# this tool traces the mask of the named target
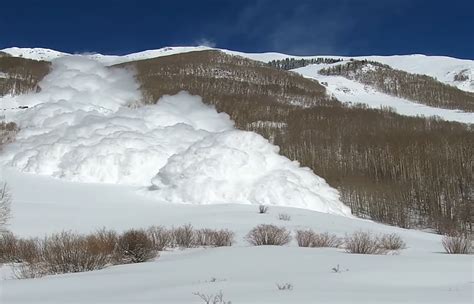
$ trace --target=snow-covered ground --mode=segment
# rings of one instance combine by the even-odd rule
[[[175,226],[190,223],[195,227],[226,228],[236,232],[236,245],[227,248],[194,249],[165,252],[156,261],[140,264],[116,266],[93,272],[52,276],[39,279],[17,280],[9,278],[7,268],[3,270],[4,281],[0,281],[0,299],[2,303],[203,303],[192,292],[215,294],[222,290],[225,299],[238,303],[471,303],[474,284],[472,256],[444,255],[439,235],[387,226],[364,220],[321,213],[297,208],[271,207],[267,214],[259,214],[256,206],[233,204],[199,206],[170,204],[138,195],[134,187],[101,184],[83,184],[6,170],[3,177],[10,185],[14,198],[11,230],[23,236],[41,236],[64,229],[88,232],[104,226],[118,230],[153,225]],[[284,226],[291,230],[310,228],[320,232],[327,231],[341,236],[359,230],[381,233],[397,233],[406,241],[408,248],[396,255],[377,256],[348,254],[341,249],[298,248],[294,241],[285,247],[251,247],[244,240],[244,236],[252,227],[264,223]],[[280,291],[275,284],[292,283],[293,291]],[[278,220],[279,212],[291,215],[291,221]],[[330,270],[338,265],[345,271],[339,274]]]
[[[409,116],[423,116],[427,117],[434,116],[438,116],[445,120],[471,124],[474,123],[474,113],[465,112],[458,110],[443,109],[429,106],[413,102],[409,100],[382,93],[368,86],[341,76],[325,76],[318,73],[319,70],[328,66],[324,64],[315,64],[291,70],[309,78],[318,80],[321,83],[328,84],[326,85],[327,92],[342,102],[355,104],[359,103],[366,104],[371,108],[392,107],[398,114]]]

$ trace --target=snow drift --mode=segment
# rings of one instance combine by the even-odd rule
[[[306,168],[300,168],[298,162],[293,162],[278,154],[278,147],[272,145],[262,137],[254,133],[236,130],[228,115],[202,103],[201,98],[184,92],[171,96],[165,96],[155,105],[136,107],[141,98],[139,87],[130,71],[119,69],[108,68],[97,62],[80,56],[66,56],[53,61],[52,71],[40,84],[41,92],[15,97],[16,105],[29,105],[28,109],[16,113],[13,117],[21,129],[15,142],[6,147],[2,157],[2,163],[26,172],[51,176],[81,182],[123,184],[148,187],[146,193],[171,202],[202,204],[228,203],[261,204],[291,206],[344,215],[350,214],[350,209],[339,201],[337,191],[328,186],[325,181]]]

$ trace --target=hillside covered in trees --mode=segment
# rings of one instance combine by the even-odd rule
[[[323,87],[316,82],[292,73],[276,69],[254,61],[224,54],[216,51],[187,53],[121,64],[135,69],[148,103],[156,102],[163,94],[173,94],[183,90],[202,96],[205,102],[215,105],[218,110],[228,113],[239,128],[258,132],[281,147],[281,153],[309,167],[341,191],[342,200],[352,208],[354,214],[397,226],[432,228],[440,232],[468,228],[473,200],[472,178],[474,136],[469,126],[462,124],[430,119],[404,117],[390,111],[374,110],[361,106],[349,107],[327,96]],[[412,78],[415,83],[409,87],[414,93],[425,84],[425,76]],[[445,86],[441,85],[438,93],[444,92]]]
[[[5,53],[0,53],[0,97],[9,94],[15,95],[25,93],[36,89],[38,83],[49,71],[50,62],[40,61],[10,56]]]
[[[469,112],[474,112],[474,94],[440,82],[429,76],[409,73],[404,71],[394,69],[387,65],[372,61],[362,60],[352,60],[346,63],[334,65],[320,70],[319,74],[329,76],[342,76],[362,83],[370,86],[381,92],[431,106],[450,109],[458,109]]]

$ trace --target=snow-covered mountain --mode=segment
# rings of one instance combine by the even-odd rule
[[[266,63],[275,60],[283,60],[288,58],[309,60],[322,57],[343,60],[339,64],[356,60],[368,60],[386,64],[393,68],[415,74],[427,75],[441,82],[467,92],[474,92],[474,61],[441,56],[409,55],[387,56],[358,56],[354,57],[334,56],[295,56],[279,53],[247,53],[201,46],[194,47],[168,47],[123,55],[81,54],[86,57],[100,62],[105,65],[111,65],[190,52],[210,50],[218,50],[231,55],[239,56]],[[402,115],[415,116],[437,116],[447,120],[469,123],[474,122],[474,114],[457,109],[445,109],[421,104],[415,101],[389,95],[362,84],[356,81],[339,76],[323,76],[319,74],[319,70],[328,66],[324,64],[312,64],[304,67],[291,70],[311,79],[314,79],[326,85],[328,93],[343,102],[350,103],[363,103],[373,108],[390,107]],[[53,50],[40,48],[20,48],[12,47],[0,51],[16,57],[49,61],[70,54]]]
[[[154,58],[187,52],[207,50],[213,49],[222,51],[229,54],[236,55],[262,62],[269,62],[273,60],[280,60],[288,58],[301,59],[309,59],[321,57],[349,60],[351,59],[360,60],[369,60],[387,64],[396,69],[402,70],[411,73],[428,75],[435,78],[441,82],[455,86],[462,90],[474,92],[474,60],[461,59],[443,56],[430,56],[418,54],[410,55],[378,56],[356,56],[352,57],[344,56],[315,55],[309,56],[296,56],[280,53],[273,52],[257,53],[248,53],[204,46],[192,46],[188,47],[167,47],[123,55],[106,55],[94,53],[84,53],[83,55],[101,62],[105,64],[110,65],[132,61]],[[43,48],[24,48],[13,47],[0,50],[13,56],[39,60],[49,61],[62,56],[72,54]],[[456,75],[464,75],[458,81],[455,80]]]

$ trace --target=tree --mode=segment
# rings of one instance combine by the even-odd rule
[[[4,233],[6,230],[6,226],[8,221],[10,217],[11,196],[8,190],[7,183],[2,183],[0,189],[0,233]]]

